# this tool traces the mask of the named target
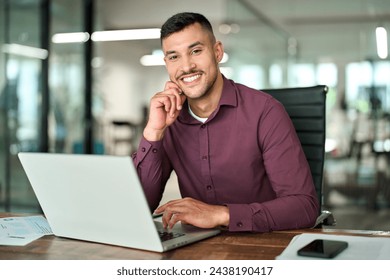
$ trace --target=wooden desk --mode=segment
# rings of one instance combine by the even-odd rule
[[[282,231],[267,233],[234,233],[224,232],[217,236],[180,248],[164,253],[158,253],[108,245],[63,238],[52,236],[45,236],[23,247],[11,246],[0,246],[0,259],[16,260],[18,259],[31,260],[35,259],[40,260],[50,259],[63,260],[93,260],[108,259],[121,260],[119,259],[154,260],[164,259],[173,260],[187,260],[191,259],[198,260],[206,259],[217,260],[254,260],[272,260],[283,251],[295,235],[303,233],[312,233],[345,234],[367,236],[385,236],[390,237],[390,232],[370,231],[358,231],[323,229],[303,229],[305,230]],[[0,218],[13,215],[0,213]]]

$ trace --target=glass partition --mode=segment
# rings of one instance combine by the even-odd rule
[[[0,57],[0,211],[4,209],[5,202],[5,198],[6,174],[7,174],[6,167],[6,156],[5,158],[6,149],[4,148],[6,144],[6,137],[4,137],[7,130],[6,123],[5,93],[6,83],[6,62],[5,64],[6,57],[2,51],[2,47],[5,43],[5,35],[7,31],[5,5],[4,1],[0,1]]]
[[[0,62],[0,173],[0,211],[40,211],[38,203],[17,156],[18,152],[48,152],[71,153],[83,152],[83,148],[85,133],[85,88],[84,47],[83,43],[69,44],[58,44],[50,43],[52,34],[62,32],[79,32],[83,30],[83,1],[75,0],[55,0],[51,1],[43,0],[0,0],[0,41],[1,45]]]
[[[42,123],[42,62],[48,58],[48,51],[41,47],[41,16],[42,12],[41,1],[0,1],[2,13],[1,20],[4,27],[1,34],[2,48],[1,58],[2,64],[2,88],[0,97],[1,103],[1,130],[0,163],[2,172],[1,177],[1,193],[2,201],[1,205],[6,211],[14,210],[13,206],[20,208],[39,208],[38,204],[21,167],[17,155],[20,151],[38,151],[42,141],[41,129]]]
[[[54,34],[73,33],[79,33],[83,32],[83,1],[75,0],[54,0],[52,3],[51,13],[50,56],[50,70],[49,74],[50,92],[49,131],[49,151],[60,153],[83,153],[85,120],[84,119],[85,101],[85,83],[84,42],[55,43],[52,38]]]
[[[287,68],[289,61],[288,44],[290,36],[287,32],[272,24],[265,15],[250,6],[249,2],[243,1],[232,1],[227,1],[226,12],[226,18],[224,22],[220,23],[218,31],[226,36],[223,38],[226,49],[225,51],[229,54],[229,60],[225,66],[231,68],[231,77],[238,82],[257,88],[283,87],[287,82]],[[275,69],[276,67],[280,70],[278,79],[271,80],[269,73],[271,69]]]

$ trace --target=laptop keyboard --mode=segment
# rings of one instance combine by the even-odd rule
[[[184,235],[184,233],[176,232],[159,231],[158,231],[161,241],[165,241],[173,239]]]

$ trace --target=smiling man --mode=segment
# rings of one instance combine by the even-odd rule
[[[166,227],[171,227],[179,221],[204,228],[223,226],[230,231],[249,231],[266,232],[278,230],[310,227],[314,225],[319,209],[314,186],[309,167],[290,119],[282,105],[266,93],[250,88],[227,79],[221,73],[219,67],[224,51],[222,43],[215,38],[211,24],[204,16],[196,13],[181,13],[173,16],[164,23],[161,30],[161,43],[170,80],[166,82],[164,90],[154,95],[150,102],[149,118],[138,149],[133,158],[148,201],[151,208],[156,213],[163,213],[163,222]],[[167,181],[173,169],[176,172],[182,199],[171,201],[158,207]]]

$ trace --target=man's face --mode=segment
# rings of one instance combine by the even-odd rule
[[[178,85],[186,96],[191,99],[195,99],[208,95],[217,77],[218,71],[218,64],[223,55],[223,48],[221,42],[215,42],[215,40],[207,31],[203,30],[200,24],[196,23],[187,27],[181,31],[173,34],[163,40],[162,45],[165,57],[166,67],[171,81]]]

